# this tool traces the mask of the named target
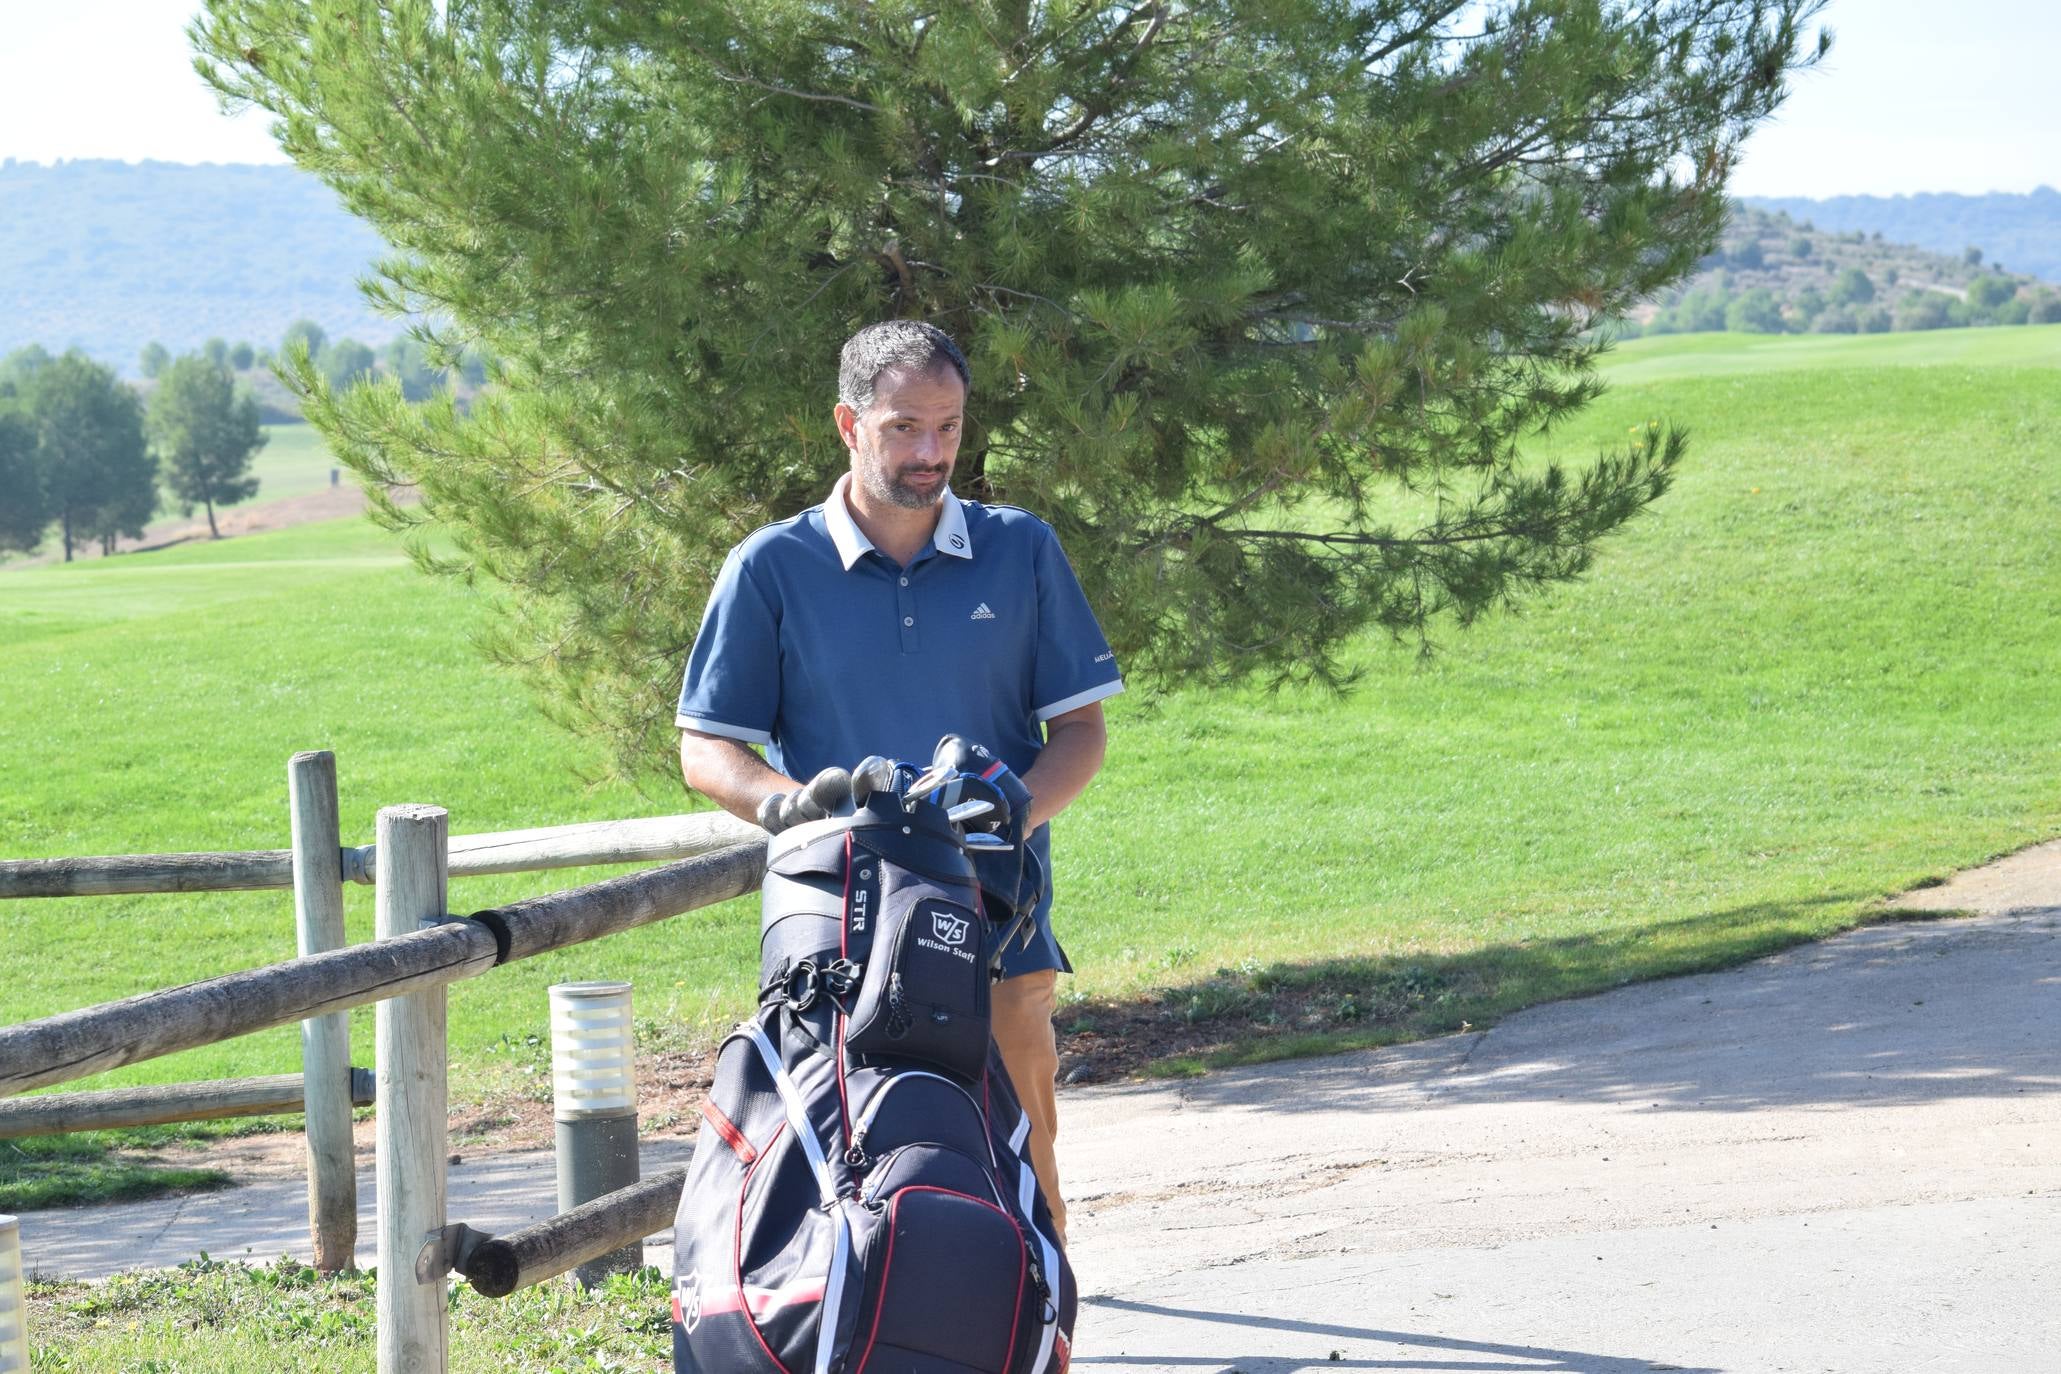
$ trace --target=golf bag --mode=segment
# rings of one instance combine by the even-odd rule
[[[990,893],[985,902],[964,834],[941,801],[900,796],[890,787],[831,817],[802,824],[772,839],[762,904],[760,1009],[724,1042],[675,1223],[673,1303],[675,1370],[687,1374],[1064,1374],[1075,1315],[1075,1285],[1029,1159],[1029,1126],[990,1037],[989,985],[1019,916]]]

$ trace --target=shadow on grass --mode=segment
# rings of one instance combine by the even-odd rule
[[[1228,970],[1130,1002],[1081,1003],[1061,1011],[1062,1080],[1087,1083],[1139,1072],[1174,1075],[1463,1034],[1409,1052],[1407,1075],[1360,1058],[1299,1065],[1292,1094],[1279,1093],[1279,1080],[1199,1079],[1183,1091],[1197,1105],[1246,1099],[1274,1110],[1333,1110],[1351,1103],[1578,1099],[1709,1110],[1741,1110],[1775,1104],[1864,1104],[2061,1090],[2054,1064],[2061,1051],[2061,940],[2016,940],[1995,928],[1862,908],[1868,894],[1839,893],[1793,903],[1764,903],[1558,939],[1500,943],[1452,954],[1332,960]],[[1844,940],[1813,945],[1778,960],[1763,957],[1848,926],[1844,911],[1878,922]],[[1497,1023],[1526,1007],[1537,1009],[1505,1026]],[[2047,913],[2045,930],[2061,924],[2061,913]],[[1723,969],[1722,978],[1681,978]]]
[[[1535,1371],[1539,1374],[1637,1374],[1656,1369],[1682,1370],[1684,1374],[1720,1374],[1716,1369],[1668,1364],[1649,1357],[1609,1356],[1534,1345],[1516,1345],[1392,1330],[1365,1328],[1279,1316],[1257,1316],[1169,1306],[1103,1296],[1083,1298],[1082,1306],[1184,1322],[1218,1324],[1272,1334],[1321,1338],[1311,1344],[1324,1352],[1307,1356],[1209,1354],[1192,1356],[1158,1353],[1075,1356],[1073,1366],[1144,1367],[1190,1366],[1213,1371],[1234,1370],[1241,1374],[1288,1374],[1321,1369],[1374,1369],[1400,1371]],[[1359,1358],[1346,1351],[1329,1348],[1332,1341],[1371,1343],[1425,1352],[1422,1356],[1399,1352],[1380,1358]],[[1234,1348],[1235,1334],[1215,1331],[1211,1341],[1226,1350]]]
[[[66,1135],[0,1141],[0,1214],[95,1203],[135,1201],[175,1192],[204,1191],[227,1186],[231,1181],[225,1172],[211,1167],[180,1167],[136,1161],[110,1150],[105,1142],[83,1135]]]
[[[300,1129],[299,1116],[258,1117],[0,1140],[0,1213],[140,1200],[176,1193],[208,1191],[232,1185],[233,1179],[221,1169],[204,1166],[206,1141]],[[158,1153],[182,1145],[193,1153],[192,1165],[169,1161]]]

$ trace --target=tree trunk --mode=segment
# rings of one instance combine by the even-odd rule
[[[64,561],[68,563],[73,560],[73,544],[71,528],[71,514],[68,508],[63,513],[61,522],[62,526],[62,538],[64,550]]]
[[[212,539],[220,540],[221,536],[218,529],[212,503],[211,498],[204,496],[204,503],[206,507]]]

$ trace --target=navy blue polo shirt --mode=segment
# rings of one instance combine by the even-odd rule
[[[1015,507],[961,501],[947,491],[933,539],[903,568],[877,550],[855,524],[845,503],[846,474],[825,503],[755,532],[733,549],[719,574],[686,669],[676,720],[680,727],[766,746],[771,766],[804,782],[826,766],[850,767],[869,753],[926,765],[940,737],[951,732],[986,745],[1021,775],[1043,749],[1042,722],[1122,691],[1118,665],[1051,528],[1036,517]],[[1008,974],[1069,966],[1049,931],[1050,883],[1037,913],[1040,938],[1007,960]],[[1051,874],[1048,829],[1041,826],[1030,841]]]

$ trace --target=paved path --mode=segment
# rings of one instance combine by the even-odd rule
[[[1223,1073],[1179,1084],[1074,1089],[1063,1103],[1075,1257],[1086,1296],[1074,1362],[1081,1370],[1270,1374],[1322,1369],[1425,1371],[2061,1371],[2061,906],[2061,844],[2056,842],[1902,903],[1985,911],[1974,919],[1875,926],[1718,974],[1668,980],[1526,1011],[1488,1031],[1386,1050]],[[179,1201],[26,1215],[21,1231],[31,1267],[78,1275],[187,1258],[203,1246],[220,1258],[304,1251],[304,1194],[281,1182]],[[551,1161],[542,1153],[454,1167],[452,1216],[500,1231],[541,1214],[552,1202]],[[684,1157],[682,1141],[648,1150],[653,1167]]]

